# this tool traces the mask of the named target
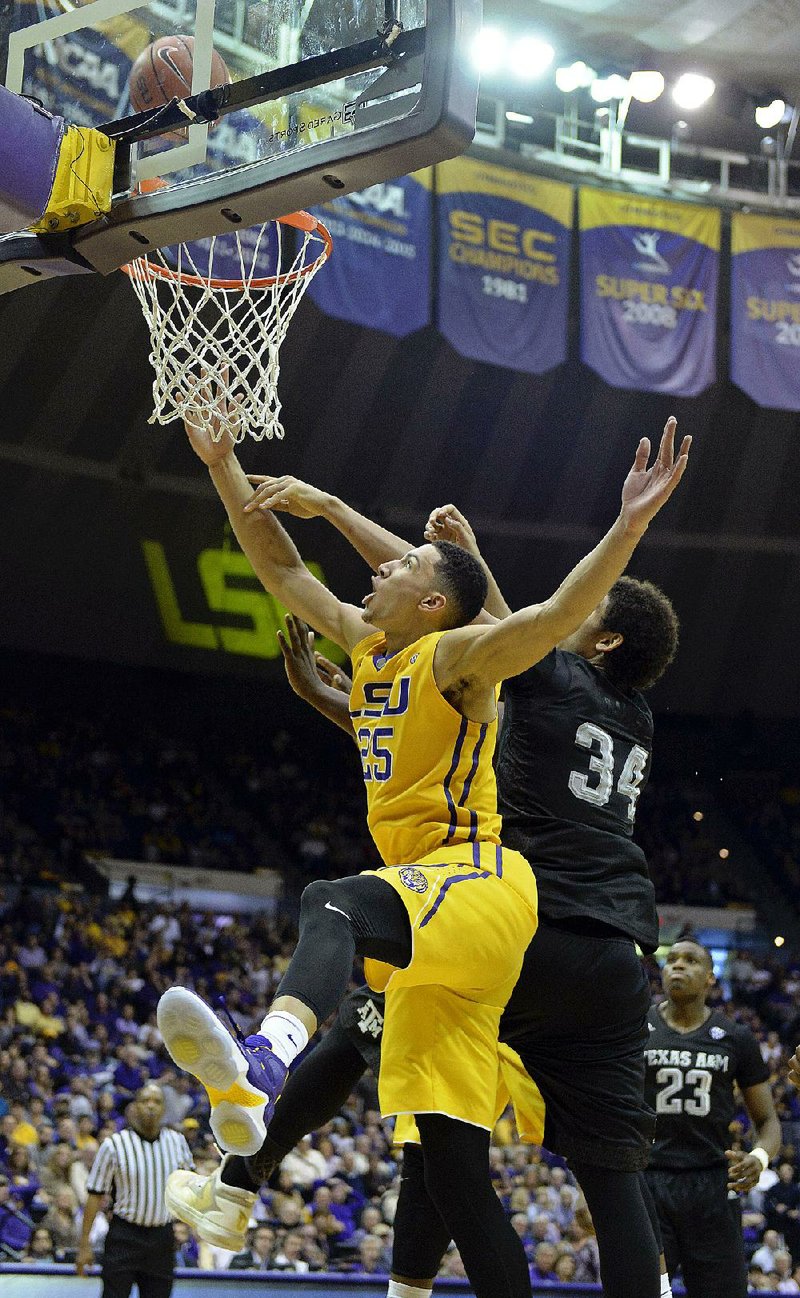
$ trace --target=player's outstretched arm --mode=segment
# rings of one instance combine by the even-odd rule
[[[333,679],[343,683],[347,678],[324,659],[325,666],[321,669],[313,647],[314,636],[306,624],[289,614],[286,618],[286,635],[281,630],[277,633],[284,660],[287,678],[293,691],[355,740],[349,710],[349,689],[343,690],[342,685],[327,684],[322,677],[322,672],[329,675],[329,668],[333,668],[335,674]]]
[[[778,1155],[782,1142],[781,1128],[769,1082],[762,1082],[752,1086],[743,1088],[742,1096],[754,1130],[754,1147],[750,1153],[740,1150],[727,1150],[726,1155],[728,1162],[728,1189],[740,1193],[745,1193],[755,1186],[771,1161]]]
[[[248,481],[257,487],[245,509],[248,513],[277,511],[286,512],[301,518],[322,517],[337,529],[376,572],[382,562],[403,556],[412,548],[410,544],[358,512],[339,498],[290,475],[275,477],[263,475],[249,475]]]
[[[546,603],[522,609],[492,627],[467,627],[448,632],[438,644],[435,662],[436,679],[440,689],[484,687],[516,675],[534,665],[577,628],[598,605],[624,571],[648,525],[676,489],[687,464],[691,438],[684,438],[677,459],[674,455],[675,419],[671,417],[666,425],[656,460],[649,468],[650,441],[641,439],[634,462],[623,486],[621,513],[605,537],[572,571]]]
[[[263,586],[288,608],[349,652],[371,629],[363,622],[360,610],[339,600],[307,570],[291,538],[272,513],[244,512],[253,492],[235,454],[235,444],[225,425],[236,417],[229,412],[221,397],[214,432],[222,435],[215,442],[210,430],[186,418],[185,427],[191,446],[208,468],[215,487],[225,507],[236,537]]]
[[[484,620],[501,620],[509,616],[512,611],[506,601],[492,572],[480,551],[475,533],[465,516],[453,504],[438,507],[432,511],[426,525],[424,534],[427,541],[447,540],[462,547],[474,556],[482,564],[488,583],[487,597],[483,613],[491,615]]]

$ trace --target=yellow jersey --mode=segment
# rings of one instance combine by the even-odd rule
[[[369,827],[385,865],[413,864],[440,848],[481,842],[499,844],[501,821],[498,811],[493,759],[498,719],[485,723],[468,720],[447,702],[434,680],[433,659],[442,632],[427,634],[395,654],[386,654],[384,634],[378,632],[358,643],[352,653],[354,676],[350,702],[351,719],[360,751],[367,794]]]

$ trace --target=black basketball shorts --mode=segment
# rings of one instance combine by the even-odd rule
[[[653,1196],[661,1227],[668,1272],[672,1278],[680,1266],[688,1298],[747,1298],[747,1276],[743,1242],[741,1207],[737,1196],[728,1197],[726,1166],[698,1170],[673,1170],[650,1168],[645,1172],[645,1178]]]
[[[518,1052],[526,1069],[540,1089],[546,1105],[544,1146],[567,1159],[616,1170],[641,1171],[648,1163],[656,1116],[644,1101],[644,1050],[647,1036],[646,1017],[650,1002],[648,981],[632,940],[608,930],[598,931],[577,919],[569,924],[543,919],[526,953],[520,977],[501,1021],[500,1038]]]
[[[352,1044],[361,1055],[367,1068],[371,1070],[377,1080],[379,1072],[385,1001],[384,994],[372,992],[368,986],[361,986],[348,994],[342,1002],[339,1011],[338,1022]]]

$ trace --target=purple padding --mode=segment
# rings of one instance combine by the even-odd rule
[[[11,232],[25,229],[40,218],[45,210],[51,193],[65,124],[63,118],[51,115],[29,101],[0,85],[0,232]]]

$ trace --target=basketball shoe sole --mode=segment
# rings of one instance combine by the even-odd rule
[[[243,1252],[246,1242],[246,1232],[257,1195],[241,1188],[226,1185],[220,1178],[224,1163],[210,1176],[203,1176],[187,1170],[175,1170],[167,1179],[165,1190],[165,1204],[171,1214],[191,1227],[200,1238],[213,1245],[235,1252]]]

